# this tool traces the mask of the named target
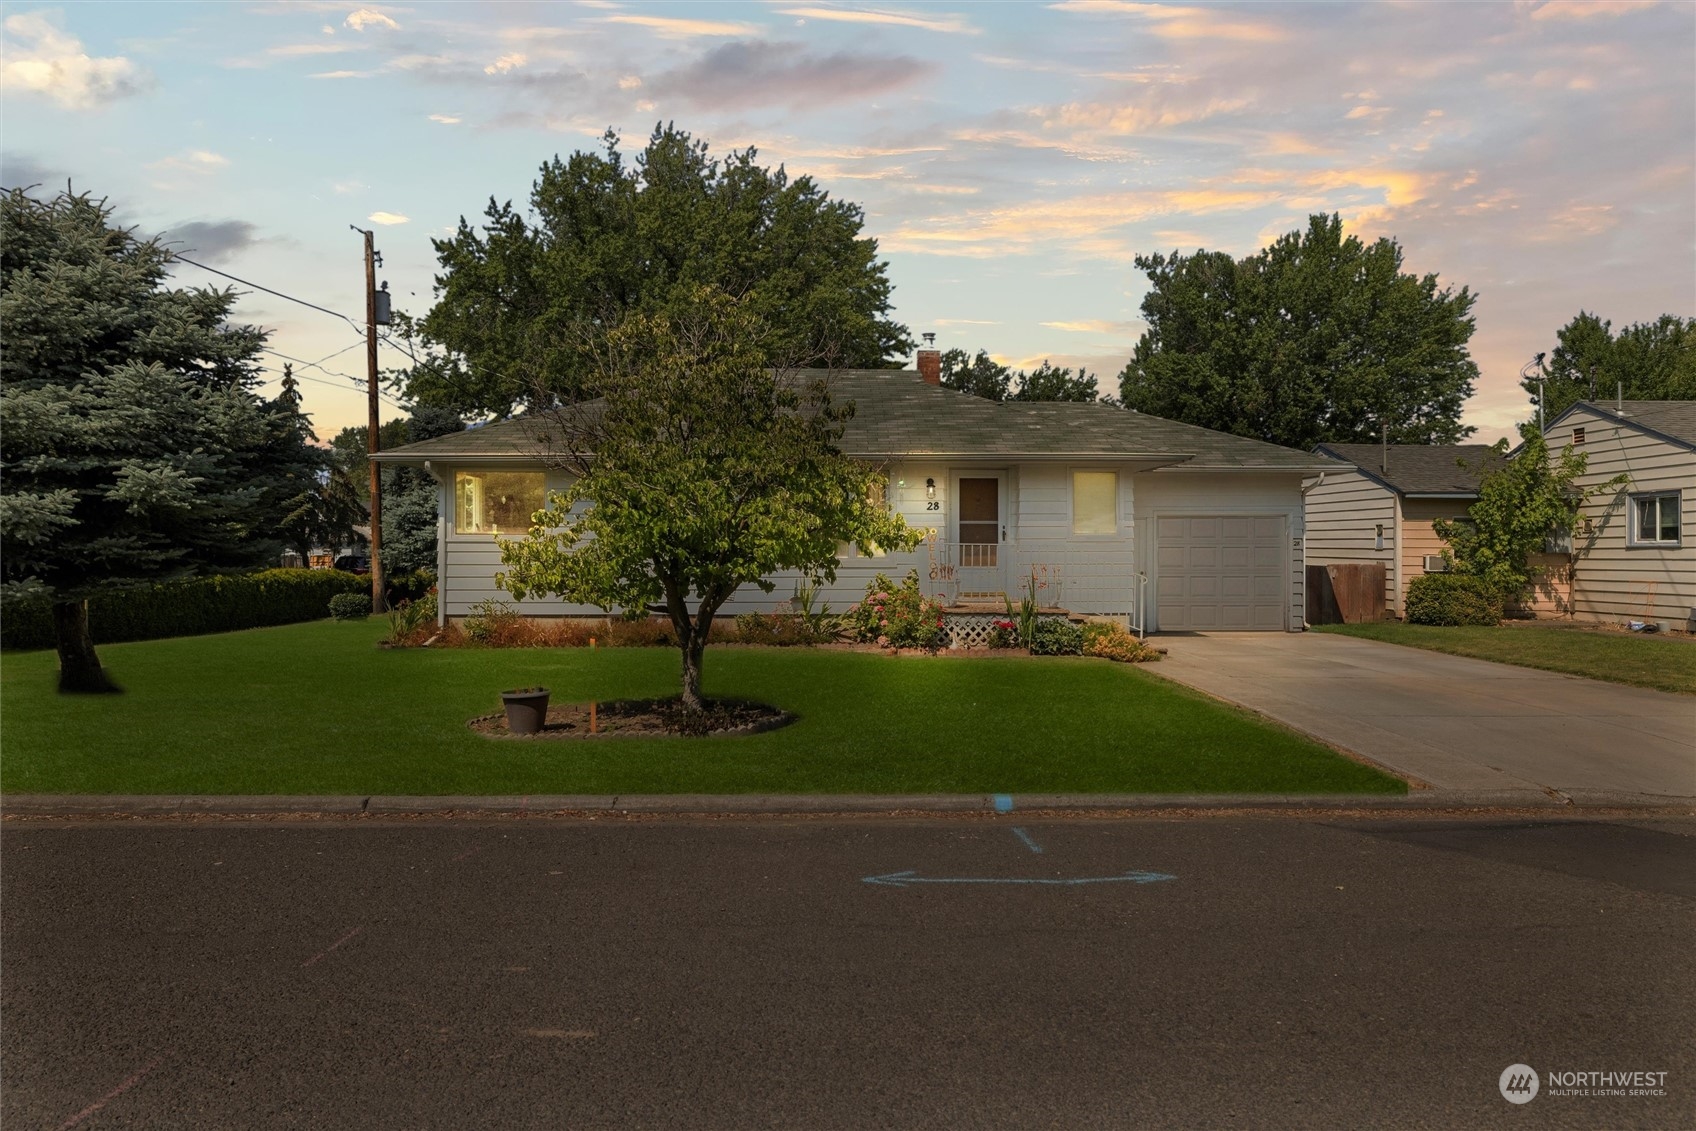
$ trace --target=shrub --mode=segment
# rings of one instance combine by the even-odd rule
[[[468,639],[477,644],[500,647],[528,646],[533,643],[535,629],[533,623],[521,617],[512,607],[502,600],[489,598],[474,605],[470,614],[465,617],[462,626]]]
[[[367,594],[347,592],[337,594],[331,597],[328,603],[330,615],[336,619],[344,621],[362,619],[370,616],[372,609],[371,599]]]
[[[1015,647],[1019,644],[1019,627],[1016,621],[1009,619],[1000,619],[993,622],[989,637],[988,646],[992,649],[1003,649]]]
[[[946,637],[946,627],[941,605],[921,592],[916,571],[910,571],[899,587],[880,572],[868,586],[865,599],[851,608],[846,619],[852,634],[861,641],[874,642],[884,647],[934,650],[942,645]]]
[[[435,588],[436,577],[433,571],[428,569],[416,570],[385,576],[385,592],[387,600],[392,606],[398,607],[404,602],[415,602],[424,598]]]
[[[1084,631],[1082,627],[1057,617],[1048,617],[1037,621],[1031,632],[1030,652],[1034,655],[1071,655],[1082,654],[1084,642]]]
[[[230,631],[322,619],[333,594],[368,591],[369,580],[336,570],[274,569],[253,573],[195,578],[130,589],[118,589],[95,596],[89,602],[90,630],[96,645]],[[8,649],[49,648],[55,643],[49,602],[36,593],[5,600],[0,610],[0,645]]]
[[[735,638],[739,643],[785,646],[808,645],[827,642],[835,636],[829,626],[835,618],[809,617],[805,614],[762,613],[746,613],[735,616]]]
[[[1427,574],[1412,579],[1408,586],[1405,603],[1407,623],[1442,626],[1477,625],[1495,626],[1503,616],[1503,599],[1500,591],[1482,577],[1466,574]]]
[[[388,643],[393,646],[403,646],[420,643],[437,630],[437,598],[432,592],[417,600],[399,602],[388,614],[390,629]]]
[[[676,646],[676,639],[669,620],[656,617],[642,617],[638,619],[609,618],[606,626],[605,645],[612,647],[641,647]]]
[[[1150,645],[1138,639],[1119,625],[1103,622],[1091,622],[1083,626],[1084,641],[1082,650],[1084,655],[1104,658],[1120,662],[1150,662],[1159,659],[1159,653]]]

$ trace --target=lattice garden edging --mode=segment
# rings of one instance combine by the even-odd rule
[[[971,649],[988,649],[995,622],[1012,619],[1004,613],[973,613],[945,613],[949,650]],[[1064,614],[1039,614],[1039,620],[1068,620]]]

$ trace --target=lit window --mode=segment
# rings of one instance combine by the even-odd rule
[[[1637,545],[1653,546],[1678,545],[1680,541],[1680,494],[1676,493],[1635,497],[1635,527],[1633,543]]]
[[[461,534],[522,534],[530,528],[532,515],[545,507],[545,478],[542,472],[472,472],[460,471],[455,473],[456,531]]]
[[[1072,476],[1072,533],[1079,535],[1109,535],[1117,533],[1117,474],[1113,472],[1089,471],[1073,471]]]

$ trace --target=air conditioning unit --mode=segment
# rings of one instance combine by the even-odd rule
[[[1450,572],[1450,565],[1442,555],[1423,555],[1423,569],[1425,573],[1443,573]]]

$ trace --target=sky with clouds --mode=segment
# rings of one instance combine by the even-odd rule
[[[1516,373],[1581,308],[1623,325],[1669,312],[1696,316],[1696,4],[1626,0],[1471,3],[1168,5],[1091,0],[1022,5],[652,4],[582,2],[377,5],[329,3],[5,5],[0,91],[0,183],[74,184],[111,198],[125,221],[168,236],[200,262],[361,319],[361,241],[348,226],[374,227],[397,306],[420,313],[429,306],[435,262],[429,242],[495,198],[524,201],[538,165],[555,154],[592,146],[610,125],[638,150],[657,121],[673,121],[721,149],[746,146],[860,204],[890,266],[897,317],[913,329],[1026,368],[1045,358],[1095,371],[1108,392],[1142,328],[1136,254],[1203,247],[1247,255],[1316,211],[1337,211],[1357,234],[1398,238],[1410,269],[1478,292],[1473,352],[1484,373],[1466,416],[1490,440],[1529,414]],[[271,365],[295,357],[321,435],[364,419],[360,340],[346,323],[255,291],[238,311],[273,330]],[[220,281],[184,266],[183,281]]]

